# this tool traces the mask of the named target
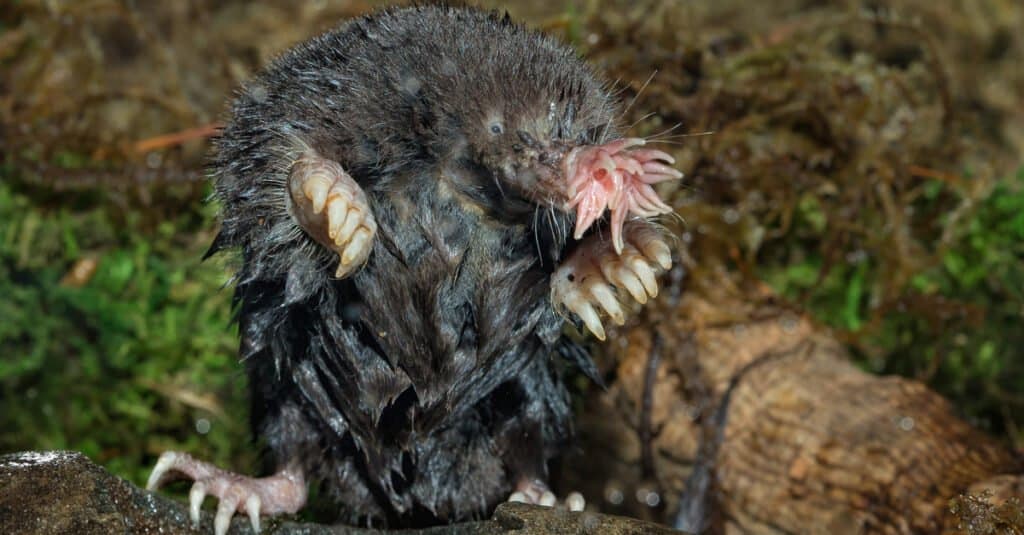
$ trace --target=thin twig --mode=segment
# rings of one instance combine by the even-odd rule
[[[655,436],[652,421],[654,390],[661,358],[662,345],[662,339],[659,332],[655,330],[652,336],[652,344],[645,371],[643,394],[638,434],[642,447],[642,461],[641,466],[643,479],[653,478],[655,474],[653,444]]]
[[[133,146],[133,150],[139,153],[143,153],[179,145],[191,140],[207,138],[216,135],[224,125],[217,123],[212,123],[206,125],[181,131],[153,137],[136,142]]]

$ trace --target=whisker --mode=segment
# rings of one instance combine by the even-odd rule
[[[607,140],[608,134],[611,129],[613,122],[617,119],[613,118],[605,122],[603,130],[597,141],[599,145],[600,144],[604,144]],[[608,104],[609,97],[605,97],[605,103]]]
[[[651,113],[646,114],[638,119],[633,123],[626,128],[625,131],[629,131],[633,129],[636,125],[650,118],[656,114],[653,112],[649,112]]]
[[[691,133],[677,134],[669,136],[663,136],[662,139],[674,139],[694,137],[699,137],[712,135],[718,132],[714,131],[705,131],[703,132],[697,132]]]
[[[506,196],[500,181],[499,177],[495,174],[492,173],[492,177],[496,186],[498,189],[499,193],[503,199],[507,197]]]
[[[625,115],[637,101],[640,96],[659,71],[655,70],[651,74],[633,97],[617,116],[605,123],[603,131],[599,139],[599,144],[604,144],[607,140],[608,134],[611,128],[612,124],[622,119]],[[623,89],[611,95],[606,95],[606,101],[611,98],[616,96],[627,88],[629,84],[624,84]],[[640,120],[646,119],[646,116]],[[631,129],[636,123],[630,127]]]
[[[632,99],[621,112],[620,118],[626,114],[636,102],[643,92],[648,86],[649,84],[657,74],[659,70],[654,70],[637,92]]]
[[[683,134],[679,134],[668,136],[656,137],[658,138],[653,137],[645,138],[645,141],[652,144],[657,143],[673,145],[681,145],[685,144],[677,140],[694,137],[701,137],[715,134],[715,131],[707,131],[705,132]]]
[[[564,243],[568,242],[571,238],[574,225],[575,218],[564,218],[562,226],[562,242]]]
[[[627,84],[619,85],[622,80],[620,76],[607,88],[606,92],[610,97],[615,98],[620,94],[625,91],[628,86]]]
[[[540,209],[540,205],[535,204],[534,214],[533,221],[533,232],[535,240],[535,244],[537,255],[542,267],[543,265],[543,252],[540,243],[538,231],[538,217]]]
[[[643,138],[648,141],[664,136],[672,137],[674,136],[666,136],[678,128],[682,126],[682,122],[679,122],[669,128],[655,134]]]
[[[547,213],[548,222],[552,232],[556,241],[560,241],[560,230],[558,224],[557,219],[554,212],[554,207],[550,204],[548,204]]]

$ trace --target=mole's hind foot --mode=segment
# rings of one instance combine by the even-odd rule
[[[310,151],[295,162],[289,177],[289,189],[292,202],[292,215],[303,229],[319,243],[338,254],[340,260],[335,276],[342,278],[352,273],[367,260],[372,249],[377,226],[364,191],[346,171],[335,161],[323,158]]]
[[[592,234],[582,242],[552,275],[551,301],[557,309],[565,309],[576,314],[593,334],[601,340],[605,340],[605,332],[598,311],[603,310],[617,325],[622,325],[626,319],[620,301],[627,294],[641,304],[658,294],[657,274],[672,267],[671,252],[660,231],[648,223],[641,221],[626,222],[623,230],[624,240],[621,254],[616,254],[613,243],[603,240],[598,234]]]
[[[516,491],[512,493],[508,500],[510,502],[526,503],[548,507],[553,507],[558,504],[558,500],[543,481],[537,480],[523,481],[516,487]],[[584,510],[586,504],[582,495],[577,492],[570,492],[564,501],[564,507],[571,511],[577,512]]]
[[[232,473],[205,462],[196,460],[187,454],[176,452],[165,452],[159,459],[147,483],[147,490],[156,490],[168,481],[184,478],[194,480],[189,496],[191,521],[195,524],[199,523],[201,505],[207,494],[215,496],[220,500],[214,521],[215,535],[222,535],[226,533],[232,518],[236,512],[247,514],[255,532],[259,533],[260,515],[292,514],[296,512],[305,505],[307,494],[305,478],[299,469],[286,469],[265,478],[253,478]]]

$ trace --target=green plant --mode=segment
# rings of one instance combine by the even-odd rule
[[[221,288],[228,278],[222,263],[199,261],[214,228],[211,206],[197,206],[196,213],[186,213],[145,230],[143,209],[114,216],[110,206],[99,203],[79,209],[39,205],[4,182],[0,187],[0,291],[6,298],[0,301],[0,343],[5,355],[0,365],[0,450],[68,448],[80,450],[119,474],[141,484],[158,454],[165,449],[184,449],[226,465],[250,470],[256,448],[249,444],[241,367],[235,362],[236,336],[230,325],[230,288]]]

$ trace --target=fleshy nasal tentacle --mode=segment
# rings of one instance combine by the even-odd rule
[[[662,200],[652,186],[665,181],[682,179],[683,174],[670,166],[676,162],[670,154],[659,150],[636,148],[647,143],[641,138],[623,138],[601,145],[581,147],[572,150],[566,157],[564,165],[570,201],[566,205],[567,209],[576,209],[576,226],[573,237],[578,240],[607,210],[611,212],[611,233],[617,255],[622,253],[622,228],[630,214],[646,218],[672,212],[672,208]]]

